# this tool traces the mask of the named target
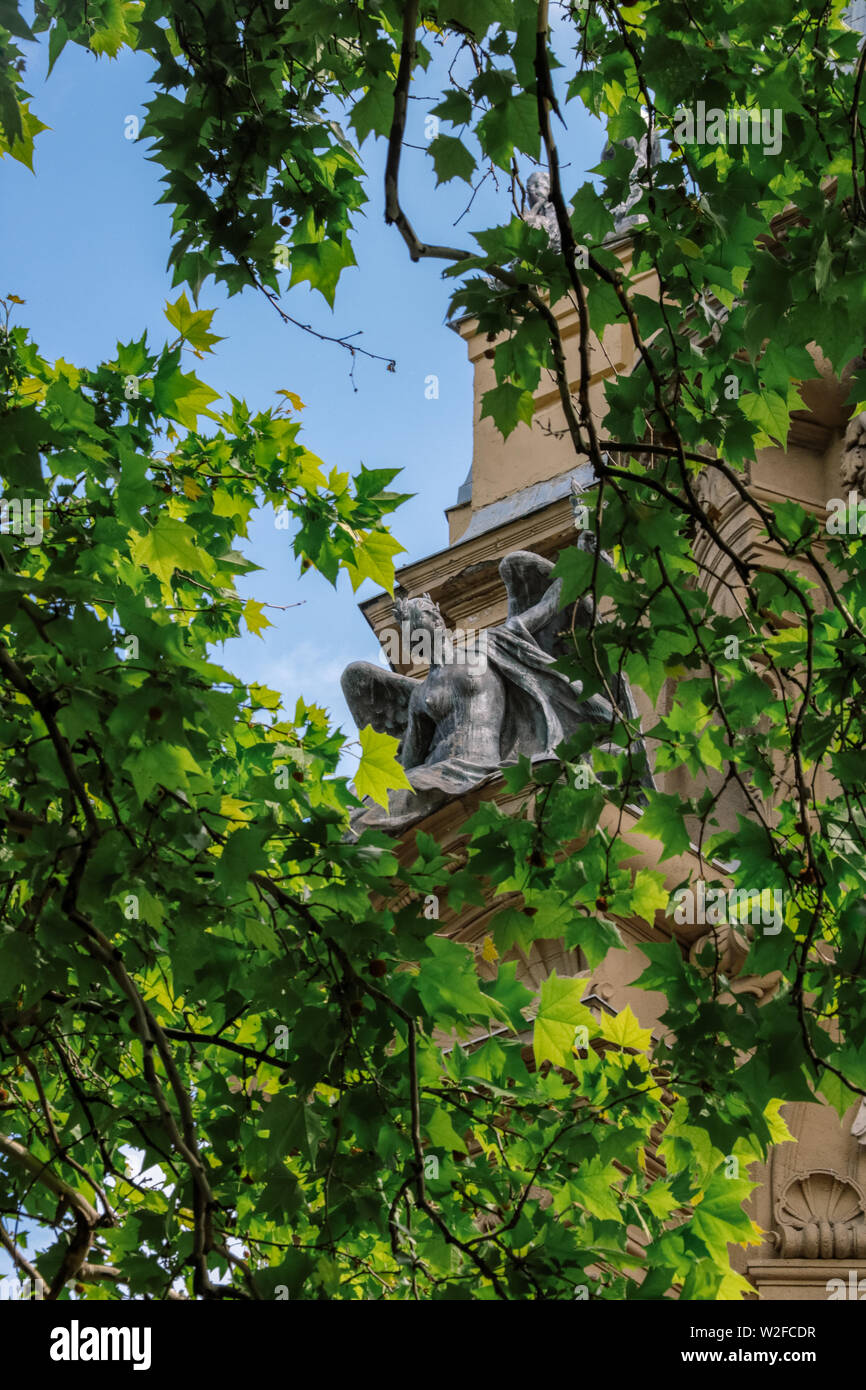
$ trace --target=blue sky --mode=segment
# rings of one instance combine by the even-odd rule
[[[330,468],[399,467],[405,470],[395,486],[418,495],[394,517],[393,530],[408,550],[398,564],[438,550],[448,543],[443,508],[452,504],[470,465],[472,441],[472,380],[464,343],[445,322],[449,291],[440,262],[411,263],[398,232],[383,225],[381,190],[384,142],[368,139],[363,153],[371,172],[371,201],[354,240],[358,267],[344,272],[333,313],[319,295],[302,284],[283,297],[287,311],[327,333],[362,331],[364,347],[397,358],[397,372],[359,358],[352,387],[349,354],[284,324],[263,297],[251,291],[230,299],[210,282],[201,290],[200,307],[218,309],[212,328],[226,338],[196,370],[215,389],[246,398],[252,407],[268,407],[281,387],[297,392],[305,403],[303,440]],[[35,175],[7,158],[0,166],[2,292],[14,291],[28,302],[18,313],[45,355],[88,365],[113,355],[116,340],[129,341],[146,327],[153,342],[174,334],[163,318],[164,301],[178,297],[165,268],[169,247],[169,209],[155,204],[161,192],[158,166],[147,159],[147,143],[125,139],[126,116],[144,114],[150,61],[128,53],[110,62],[68,45],[48,81],[46,45],[29,48],[28,84],[34,111],[51,127],[36,139]],[[252,521],[247,553],[263,570],[246,581],[245,592],[274,604],[306,603],[285,613],[272,611],[264,639],[249,637],[227,645],[220,659],[243,679],[260,681],[283,692],[290,711],[298,695],[325,706],[348,731],[352,726],[339,689],[339,674],[349,659],[377,659],[378,647],[356,603],[375,590],[368,583],[356,597],[343,579],[336,592],[313,571],[301,578],[285,531],[274,530],[271,513],[261,512]],[[470,188],[459,180],[434,192],[433,165],[423,150],[404,151],[402,200],[422,237],[464,243],[470,231],[510,216],[505,182],[497,193],[489,179],[455,234],[452,224],[467,205]],[[564,148],[576,188],[600,153],[600,127],[579,114],[580,148]],[[412,101],[407,140],[422,146],[426,102]],[[416,94],[438,99],[431,73],[418,79]],[[425,377],[439,377],[439,399],[425,398]]]

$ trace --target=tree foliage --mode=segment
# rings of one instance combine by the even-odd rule
[[[748,492],[745,466],[769,441],[784,444],[819,353],[861,408],[864,231],[863,57],[836,0],[642,1],[548,10],[545,0],[267,3],[37,0],[33,32],[7,0],[0,7],[0,149],[30,165],[39,124],[23,88],[22,42],[46,32],[52,65],[69,41],[111,58],[132,47],[155,61],[147,127],[172,211],[176,340],[159,350],[134,341],[96,369],[46,363],[20,326],[2,333],[3,483],[45,506],[42,536],[0,535],[3,841],[0,869],[0,1166],[5,1210],[56,1234],[36,1265],[53,1298],[77,1283],[90,1297],[561,1298],[740,1297],[747,1284],[730,1270],[728,1246],[760,1239],[742,1204],[753,1185],[737,1172],[786,1134],[779,1103],[822,1095],[842,1112],[866,1086],[863,1054],[866,849],[862,800],[866,574],[859,536],[825,536],[803,507],[761,503]],[[576,462],[592,461],[598,485],[586,497],[607,563],[576,545],[558,560],[567,602],[590,593],[613,617],[575,632],[570,668],[593,694],[623,672],[653,699],[676,677],[671,706],[654,721],[658,771],[689,774],[693,797],[652,792],[640,827],[670,859],[697,839],[708,869],[727,862],[735,885],[781,891],[786,911],[778,934],[755,934],[746,969],[782,978],[770,1004],[731,998],[723,972],[697,970],[674,943],[649,945],[643,987],[664,992],[675,1046],[655,1045],[629,1010],[601,1018],[581,1003],[581,982],[551,976],[542,987],[527,1049],[529,991],[518,982],[511,948],[561,936],[593,966],[619,944],[618,917],[653,919],[668,902],[662,870],[634,871],[625,818],[598,822],[633,796],[627,713],[607,735],[623,753],[598,751],[582,730],[541,773],[524,762],[506,775],[525,808],[511,817],[488,802],[472,817],[466,866],[456,867],[423,832],[407,866],[383,835],[344,839],[352,793],[335,771],[342,740],[315,709],[282,710],[277,693],[241,683],[210,660],[210,644],[265,623],[262,605],[238,598],[234,579],[254,568],[238,549],[253,505],[283,507],[301,563],[392,583],[391,473],[327,474],[298,440],[297,402],[256,412],[236,400],[226,412],[181,356],[211,347],[210,312],[190,307],[209,280],[262,291],[280,310],[281,264],[332,302],[367,200],[381,209],[413,259],[437,258],[454,281],[453,310],[473,315],[495,345],[496,382],[482,404],[505,435],[528,415],[539,382],[554,377]],[[427,240],[438,184],[494,168],[502,186],[502,220],[455,247]],[[782,147],[676,144],[677,111],[712,106],[782,111]],[[484,954],[498,972],[485,983],[464,946],[434,934],[421,905],[437,893],[456,908],[489,893],[523,895],[497,916]],[[429,143],[431,194],[414,221],[401,202],[400,170],[412,84],[419,72],[442,132]],[[740,494],[783,560],[776,568],[730,548],[696,480],[707,468]],[[639,366],[608,385],[602,425],[589,412],[590,325],[624,325]],[[560,162],[571,109],[603,117],[614,148],[592,182]],[[518,216],[534,162],[547,167],[561,250]],[[730,563],[737,616],[722,616],[707,599],[698,557],[708,539]],[[399,776],[386,745],[368,735],[359,787],[383,797]],[[572,390],[554,306],[569,296],[579,315],[579,379]],[[630,269],[604,239],[639,175]],[[388,142],[384,191],[373,193],[362,155],[371,136]],[[640,173],[634,142],[648,132],[661,138],[660,158]],[[735,828],[717,810],[731,787],[743,808]]]

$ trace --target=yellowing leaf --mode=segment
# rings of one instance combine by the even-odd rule
[[[729,1270],[723,1276],[715,1295],[715,1301],[742,1301],[745,1296],[754,1296],[754,1287],[745,1276]]]
[[[771,1141],[776,1144],[794,1140],[795,1136],[791,1132],[784,1118],[780,1113],[781,1108],[785,1101],[777,1099],[768,1102],[763,1112],[769,1128]]]
[[[296,460],[300,469],[298,481],[302,487],[312,490],[319,486],[325,486],[326,482],[321,459],[307,449],[303,449],[300,457]]]
[[[664,882],[664,875],[657,871],[641,869],[636,872],[632,895],[631,909],[651,926],[654,922],[656,910],[667,910],[669,895]]]
[[[281,395],[287,398],[296,411],[300,411],[305,409],[305,404],[296,393],[286,389],[279,389],[276,394]]]
[[[642,1196],[642,1200],[654,1216],[660,1220],[664,1220],[683,1204],[673,1196],[667,1184],[663,1180],[653,1184]]]
[[[255,504],[255,499],[249,496],[245,497],[234,495],[224,488],[219,487],[214,491],[212,505],[213,513],[217,516],[234,517],[238,518],[238,530],[240,535],[246,535],[246,528],[249,516]]]
[[[548,1059],[556,1065],[570,1067],[574,1065],[574,1049],[577,1027],[584,1026],[589,1036],[598,1032],[598,1024],[593,1014],[581,1001],[586,988],[586,980],[570,978],[559,979],[555,971],[542,983],[538,1011],[534,1026],[533,1045],[536,1065]]]
[[[33,153],[35,136],[42,131],[49,128],[30,111],[27,103],[16,103],[21,127],[21,134],[14,137],[10,143],[4,132],[2,124],[0,124],[0,158],[7,154],[33,171]],[[22,304],[26,301],[11,295],[6,297],[16,303]]]
[[[491,963],[499,959],[499,954],[493,940],[492,936],[486,935],[484,939],[481,956],[484,961]]]
[[[253,599],[248,599],[245,604],[243,610],[243,616],[249,631],[255,635],[261,635],[262,629],[273,625],[263,611],[263,604]]]
[[[133,0],[104,0],[103,4],[98,7],[95,25],[90,35],[89,44],[92,51],[97,54],[105,54],[111,58],[115,58],[122,47],[127,45],[131,48],[135,45],[136,33],[134,24],[141,7]]]
[[[20,396],[30,402],[32,402],[44,400],[46,393],[46,386],[44,382],[34,377],[26,377],[21,383],[19,389]]]
[[[185,496],[194,501],[199,499],[203,494],[203,490],[200,486],[194,479],[188,477],[183,480],[183,491]]]
[[[186,294],[182,293],[174,304],[166,303],[165,315],[171,325],[177,328],[181,336],[195,348],[203,352],[210,352],[214,343],[224,340],[221,336],[208,332],[215,310],[194,310],[190,307]]]
[[[268,709],[276,709],[280,706],[282,697],[279,692],[273,690],[259,683],[253,682],[248,687],[251,698],[254,704],[260,707]]]
[[[622,1047],[634,1048],[640,1051],[648,1049],[651,1044],[651,1030],[642,1028],[628,1004],[620,1013],[613,1017],[605,1014],[601,1020],[601,1031],[604,1038]]]
[[[389,789],[407,789],[411,791],[412,787],[401,765],[395,760],[399,740],[385,733],[378,733],[370,725],[360,730],[359,736],[362,750],[361,758],[354,779],[356,794],[361,798],[367,796],[387,810]]]

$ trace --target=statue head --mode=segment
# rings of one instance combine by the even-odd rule
[[[399,624],[407,623],[411,631],[424,629],[428,630],[447,627],[438,605],[432,599],[428,592],[415,597],[396,598],[393,605],[394,616]]]
[[[527,196],[531,207],[549,200],[550,188],[550,178],[548,172],[541,170],[536,170],[529,176],[526,186]]]

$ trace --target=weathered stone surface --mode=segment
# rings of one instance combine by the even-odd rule
[[[604,726],[614,727],[612,702],[599,694],[584,698],[581,681],[570,682],[555,666],[560,632],[571,620],[561,613],[561,581],[552,579],[552,563],[530,552],[517,551],[505,557],[498,568],[508,596],[508,616],[503,624],[483,630],[473,651],[455,648],[437,605],[426,595],[399,601],[400,617],[415,634],[427,632],[435,655],[425,679],[416,681],[366,662],[352,663],[344,673],[341,686],[358,727],[370,726],[400,739],[398,756],[414,791],[392,791],[387,812],[369,802],[351,819],[354,833],[371,826],[399,834],[448,800],[488,781],[521,756],[540,761],[552,756],[556,746],[587,721],[599,726],[599,745],[604,747]],[[611,689],[621,712],[634,719],[635,708],[626,679],[615,678]],[[643,742],[633,745],[644,785],[652,785]],[[591,600],[583,599],[575,607],[576,622],[588,622],[592,611]]]
[[[849,423],[845,435],[840,463],[840,477],[844,486],[866,494],[866,410],[853,417]]]

